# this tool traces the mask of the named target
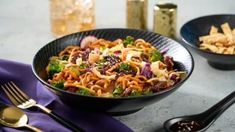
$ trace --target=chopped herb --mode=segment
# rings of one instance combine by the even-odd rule
[[[66,81],[62,80],[57,80],[59,81],[54,81],[50,84],[53,86],[57,88],[62,89],[64,88],[64,82]]]
[[[119,68],[119,72],[120,71],[130,70],[130,66],[126,63],[121,63]]]
[[[125,47],[130,44],[131,46],[134,42],[134,38],[130,36],[127,36],[123,41],[123,43],[124,47]]]
[[[60,64],[59,60],[50,60],[49,64],[48,69],[49,78],[52,78],[54,74],[60,72],[64,67],[64,65],[62,64]]]
[[[66,60],[66,62],[69,58],[69,55],[64,55],[59,58],[61,60]]]
[[[81,63],[79,66],[80,69],[83,69],[88,68],[88,64],[86,63]]]
[[[150,54],[150,61],[153,62],[158,61],[163,59],[163,57],[159,51],[157,50],[152,50],[152,52]]]
[[[96,62],[97,67],[100,69],[101,69],[107,60],[104,58],[102,59],[101,59]]]
[[[116,86],[113,91],[113,95],[116,96],[120,95],[123,91],[123,88],[119,86]]]
[[[80,89],[76,91],[77,94],[82,95],[90,95],[90,92],[88,90],[80,88]]]

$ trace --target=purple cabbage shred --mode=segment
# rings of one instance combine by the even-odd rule
[[[141,72],[142,73],[139,73],[147,78],[151,78],[153,73],[152,74],[151,68],[149,63],[147,63],[142,67]]]

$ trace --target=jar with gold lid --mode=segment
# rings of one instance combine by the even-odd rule
[[[126,0],[126,26],[129,28],[143,29],[147,29],[147,5],[148,1],[146,0]]]
[[[158,2],[154,7],[153,30],[155,32],[163,35],[169,37],[174,38],[176,37],[177,15],[177,5],[173,3],[169,2],[164,2]]]

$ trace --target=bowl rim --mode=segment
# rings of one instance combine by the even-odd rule
[[[235,54],[225,54],[215,53],[207,50],[203,50],[198,47],[200,46],[197,46],[198,44],[188,42],[185,38],[183,34],[182,36],[183,32],[182,34],[183,31],[182,31],[184,27],[192,22],[196,21],[200,19],[208,18],[208,17],[223,16],[234,16],[235,18],[235,14],[229,14],[223,13],[225,14],[221,13],[223,14],[215,14],[200,16],[187,21],[188,22],[186,22],[181,26],[180,31],[181,40],[186,44],[196,50],[202,52],[212,55],[218,56],[231,57],[235,57]]]
[[[191,53],[184,45],[177,41],[173,39],[157,33],[150,31],[138,29],[126,28],[98,28],[96,29],[95,29],[83,31],[78,32],[66,35],[59,38],[53,39],[55,40],[50,41],[40,48],[36,53],[33,58],[32,65],[32,70],[34,75],[42,84],[47,86],[48,87],[53,90],[63,92],[61,93],[69,94],[75,96],[79,96],[89,98],[97,99],[104,100],[102,99],[109,100],[127,100],[141,98],[148,98],[150,97],[159,95],[173,91],[179,88],[191,75],[194,69],[194,65],[195,65],[194,59]],[[168,39],[173,42],[178,43],[176,44],[183,47],[186,51],[188,53],[191,60],[191,65],[190,69],[186,74],[186,76],[177,83],[171,87],[167,89],[161,91],[148,95],[135,96],[121,97],[103,97],[95,96],[81,95],[63,90],[61,89],[59,89],[51,85],[41,78],[36,72],[35,66],[34,62],[37,54],[45,47],[49,44],[54,43],[54,42],[76,34],[81,34],[86,32],[97,31],[102,31],[105,30],[133,30],[142,32],[147,33],[152,33]]]

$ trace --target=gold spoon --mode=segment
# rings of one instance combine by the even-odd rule
[[[25,127],[31,129],[33,131],[37,132],[41,132],[43,131],[35,127],[31,126],[27,124],[28,120],[28,118],[26,114],[21,110],[15,107],[7,105],[1,104],[0,105],[0,124],[10,127],[16,128]]]

